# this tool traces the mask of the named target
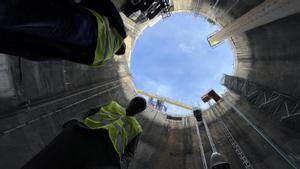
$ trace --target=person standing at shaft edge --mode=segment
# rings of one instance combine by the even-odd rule
[[[125,27],[119,12],[110,0],[81,0],[80,3],[75,3],[74,0],[0,0],[0,53],[4,53],[19,56],[36,61],[54,59],[63,59],[83,64],[94,65],[101,65],[108,61],[116,54],[121,55],[125,53],[125,45],[123,41],[126,37]]]
[[[141,97],[135,97],[130,102],[126,109],[119,105],[117,102],[113,101],[111,103],[100,108],[94,109],[85,114],[82,121],[72,120],[64,125],[64,130],[47,146],[25,165],[21,169],[127,169],[136,149],[142,129],[138,121],[134,116],[146,109],[146,100]]]

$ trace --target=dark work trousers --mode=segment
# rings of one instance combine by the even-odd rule
[[[78,125],[74,125],[70,127],[67,127],[47,146],[24,166],[22,169],[120,169],[120,162],[118,155],[115,150],[109,138],[107,130],[102,129],[96,130],[92,130],[80,127]]]
[[[63,59],[85,64],[90,64],[94,61],[94,56],[97,40],[97,22],[95,17],[85,8],[75,3],[71,0],[0,0],[0,53],[5,53],[19,56],[34,60]]]

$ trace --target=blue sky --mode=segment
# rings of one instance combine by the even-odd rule
[[[196,17],[190,13],[178,13],[162,20],[153,26],[146,29],[137,41],[132,56],[131,66],[134,82],[137,88],[149,92],[181,102],[192,106],[196,106],[200,103],[202,108],[208,107],[200,101],[200,97],[211,89],[214,89],[219,94],[223,93],[224,89],[219,83],[223,74],[232,74],[234,61],[233,52],[229,43],[225,41],[214,48],[210,47],[207,41],[207,36],[219,29],[218,27],[210,24],[202,17]],[[168,104],[168,111],[171,115],[180,116],[186,116],[191,112]]]

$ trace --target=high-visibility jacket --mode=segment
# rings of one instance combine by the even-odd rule
[[[142,132],[142,129],[139,123],[134,116],[126,116],[126,112],[124,108],[114,101],[111,102],[111,103],[101,108],[100,111],[91,116],[86,118],[83,123],[89,128],[92,129],[104,129],[108,130],[109,136],[110,139],[114,147],[120,158],[121,158],[123,153],[124,153],[126,147],[129,142],[140,133]]]
[[[123,42],[123,39],[115,28],[110,26],[108,19],[106,17],[99,14],[95,11],[90,9],[87,9],[96,17],[98,28],[98,35],[95,53],[94,61],[92,65],[101,65],[105,63],[113,57],[115,52],[120,48]]]

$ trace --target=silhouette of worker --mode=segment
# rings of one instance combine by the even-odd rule
[[[113,101],[111,103],[100,108],[93,109],[85,114],[81,121],[76,120],[72,120],[65,125],[63,131],[47,146],[25,165],[22,169],[127,169],[134,155],[142,129],[138,121],[134,116],[139,113],[145,110],[146,106],[146,100],[141,97],[136,97],[131,100],[126,109],[119,105],[117,102]]]
[[[4,53],[24,57],[28,59],[38,61],[52,59],[63,59],[79,63],[91,65],[101,65],[108,61],[116,54],[120,55],[125,53],[125,45],[123,41],[126,36],[124,25],[118,11],[110,0],[83,0],[79,3],[75,3],[74,0],[0,0],[0,53]]]

